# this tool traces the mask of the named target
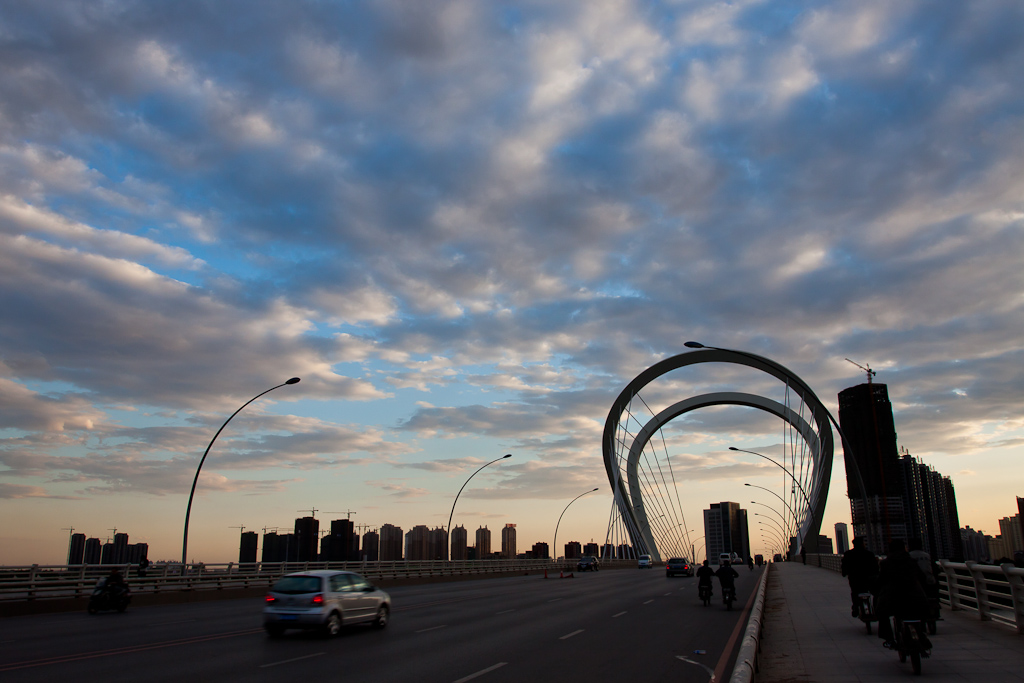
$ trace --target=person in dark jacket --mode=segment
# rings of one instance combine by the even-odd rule
[[[842,575],[848,578],[851,593],[852,609],[852,616],[858,617],[858,594],[870,592],[877,578],[879,571],[878,560],[874,553],[867,549],[863,537],[856,537],[853,541],[853,547],[842,555],[841,568]]]
[[[878,634],[884,641],[885,646],[890,648],[895,645],[894,636],[889,617],[896,617],[902,619],[926,619],[929,612],[929,604],[925,588],[926,580],[916,560],[909,555],[903,540],[895,539],[890,542],[888,555],[880,564],[879,574],[872,593],[877,597],[876,612],[879,618]],[[921,636],[922,644],[927,651],[932,645],[922,631]]]
[[[729,561],[723,560],[720,568],[714,572],[719,579],[723,592],[723,600],[725,597],[727,589],[732,589],[735,598],[735,587],[734,580],[739,577],[738,572],[732,567]]]
[[[713,579],[715,575],[715,571],[710,568],[708,560],[705,559],[701,567],[696,572],[696,576],[698,579],[698,586],[705,585],[712,589],[712,595],[713,593]]]

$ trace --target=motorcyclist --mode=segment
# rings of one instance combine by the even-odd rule
[[[725,596],[727,589],[731,589],[735,597],[735,587],[734,580],[740,576],[737,571],[732,567],[730,561],[723,559],[721,567],[714,573],[719,579],[723,592],[723,597]]]
[[[841,568],[842,575],[848,577],[851,595],[853,617],[859,617],[859,594],[870,592],[877,578],[879,570],[877,557],[865,547],[864,537],[855,537],[853,541],[853,547],[842,555]]]
[[[128,586],[123,576],[117,568],[113,568],[107,577],[104,587],[112,596],[116,596],[128,590]]]
[[[879,574],[872,593],[878,598],[876,605],[879,618],[878,636],[883,639],[885,647],[892,649],[896,645],[889,617],[895,617],[902,620],[915,619],[926,619],[929,612],[929,606],[925,587],[926,579],[915,559],[910,556],[902,539],[894,539],[890,542],[888,555],[880,564]],[[920,631],[920,637],[923,649],[930,650],[932,646],[926,635]]]
[[[701,566],[696,572],[696,576],[698,579],[698,588],[706,586],[709,592],[709,595],[713,595],[713,579],[715,576],[715,571],[710,568],[709,562],[706,558]]]

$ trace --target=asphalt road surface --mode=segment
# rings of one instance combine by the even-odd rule
[[[126,612],[90,616],[82,612],[0,619],[0,678],[7,683],[64,679],[82,683],[118,681],[279,681],[326,680],[434,683],[484,683],[636,680],[707,683],[713,670],[728,675],[761,571],[741,568],[737,586],[738,600],[727,612],[716,584],[714,602],[706,608],[697,598],[696,578],[667,578],[661,567],[648,570],[622,569],[583,573],[564,579],[529,576],[390,588],[394,608],[388,628],[348,627],[337,639],[293,630],[281,639],[268,639],[261,627],[262,600],[247,599],[131,608]]]

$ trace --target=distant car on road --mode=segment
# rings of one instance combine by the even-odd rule
[[[638,568],[642,569],[647,568],[649,569],[653,567],[653,561],[650,555],[645,554],[639,556],[638,563]]]
[[[598,571],[599,569],[600,563],[595,556],[587,555],[588,556],[583,556],[578,560],[577,567],[577,571]]]
[[[381,630],[387,625],[392,602],[388,593],[374,586],[362,576],[353,572],[325,570],[316,570],[289,574],[277,581],[266,595],[264,610],[264,628],[270,637],[280,636],[288,629],[319,629],[329,636],[337,636],[345,624],[368,623]]]
[[[686,558],[670,558],[666,564],[666,577],[680,576],[694,576],[694,568]]]

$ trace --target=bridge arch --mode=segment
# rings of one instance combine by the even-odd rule
[[[793,372],[772,360],[749,353],[724,349],[705,348],[668,358],[650,367],[631,381],[614,402],[605,423],[602,448],[606,469],[613,492],[619,519],[627,531],[631,545],[637,553],[650,554],[660,560],[660,554],[640,483],[638,464],[640,456],[653,436],[668,422],[694,410],[717,405],[734,405],[755,408],[775,415],[786,421],[802,438],[811,454],[810,492],[798,524],[797,543],[799,549],[807,538],[816,539],[819,533],[830,481],[834,444],[828,411],[807,384]],[[761,395],[738,392],[719,392],[697,395],[676,402],[656,414],[634,433],[623,427],[622,418],[643,389],[665,374],[684,367],[703,363],[722,363],[746,366],[770,375],[785,383],[787,390],[795,394],[810,411],[810,422],[787,405]]]

